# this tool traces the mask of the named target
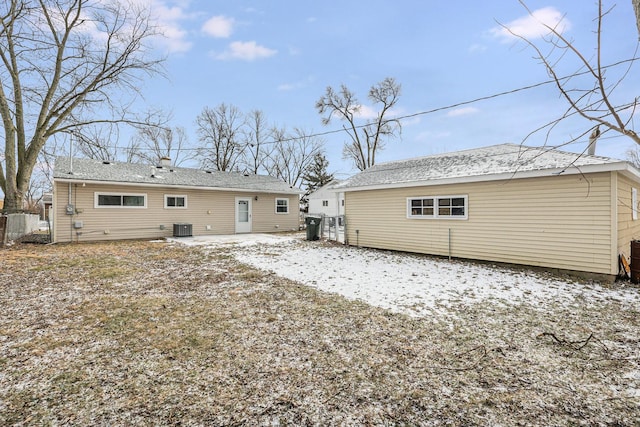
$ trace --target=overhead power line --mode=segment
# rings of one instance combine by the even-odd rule
[[[438,112],[476,103],[532,89],[546,85],[556,83],[555,79],[548,80],[525,86],[467,100],[431,109],[394,117],[392,119],[401,121],[420,116],[431,114]],[[343,128],[336,129],[304,135],[304,138],[320,137],[344,132],[348,132]],[[260,145],[268,145],[299,140],[303,138],[298,136],[294,136],[277,140],[272,140],[261,142]],[[634,62],[640,59],[637,57],[619,61],[602,67],[603,70],[627,63]],[[591,71],[583,71],[558,78],[559,81],[570,79],[582,75],[591,74]],[[363,129],[376,123],[371,122],[355,126],[356,129]],[[116,145],[108,148],[122,149],[125,150],[132,147],[122,147]],[[194,151],[201,148],[182,148],[181,151]],[[152,148],[136,147],[138,149],[154,150]]]

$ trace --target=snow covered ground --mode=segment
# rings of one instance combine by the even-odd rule
[[[526,303],[533,306],[560,305],[566,306],[598,304],[607,301],[617,301],[636,307],[640,305],[640,288],[615,284],[609,287],[587,281],[575,281],[521,268],[510,268],[455,260],[451,261],[425,256],[334,245],[306,241],[302,235],[279,235],[247,234],[249,235],[215,236],[173,239],[183,244],[230,247],[239,261],[324,291],[337,293],[351,299],[361,300],[373,305],[415,316],[424,316],[448,312],[448,307],[491,301],[496,304],[515,305]]]

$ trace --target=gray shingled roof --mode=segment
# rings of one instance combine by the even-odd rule
[[[443,181],[454,181],[459,182],[484,180],[492,177],[509,175],[514,178],[539,174],[579,173],[581,169],[600,165],[611,166],[616,165],[621,168],[629,166],[625,162],[601,156],[581,155],[543,147],[530,147],[513,144],[501,144],[487,147],[377,164],[334,187],[334,189],[348,190],[353,188],[396,186],[420,183],[434,184]]]
[[[54,170],[54,180],[70,180],[115,183],[167,186],[197,187],[223,189],[229,189],[277,193],[302,194],[300,189],[274,177],[263,175],[245,175],[241,173],[213,171],[207,171],[199,169],[172,167],[159,167],[148,165],[114,162],[106,162],[90,159],[75,159],[71,162],[69,158],[61,157],[56,159]]]

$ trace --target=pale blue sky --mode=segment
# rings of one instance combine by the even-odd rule
[[[470,0],[324,1],[282,1],[152,0],[153,9],[164,28],[165,37],[159,49],[166,49],[168,80],[153,78],[143,90],[146,104],[173,110],[173,125],[186,127],[192,143],[197,144],[194,121],[205,106],[214,107],[222,103],[232,104],[244,112],[261,109],[269,122],[290,128],[301,127],[316,133],[341,128],[339,121],[324,127],[314,105],[328,86],[347,85],[367,108],[367,88],[386,77],[394,77],[402,86],[402,94],[395,113],[401,116],[427,111],[549,80],[545,70],[534,57],[535,51],[501,33],[498,22],[512,26],[535,40],[536,32],[518,0],[474,1]],[[508,142],[519,143],[531,131],[557,117],[567,106],[552,84],[538,88],[403,120],[402,138],[389,142],[377,161],[386,161]],[[549,22],[563,16],[564,33],[588,55],[594,54],[597,5],[595,0],[531,0],[526,2],[530,9]],[[630,0],[606,1],[606,8],[616,4],[604,23],[605,63],[628,59],[634,55],[639,40]],[[355,172],[350,162],[341,160],[344,134],[333,134],[324,137],[331,170],[344,177]],[[632,143],[623,137],[601,139],[596,154],[621,158]],[[636,65],[617,92],[620,101],[628,102],[640,94],[639,70]],[[574,120],[553,132],[551,144],[559,143],[593,126],[584,120]],[[545,136],[541,133],[528,141],[528,145],[541,145]],[[572,57],[561,70],[571,73],[576,70]],[[568,147],[573,151],[582,151],[585,142]]]

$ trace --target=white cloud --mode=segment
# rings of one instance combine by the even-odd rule
[[[230,18],[223,16],[213,16],[204,23],[202,27],[203,32],[206,34],[216,38],[227,38],[231,36],[235,22],[232,18]]]
[[[277,88],[280,91],[289,91],[304,88],[315,81],[315,77],[314,75],[310,75],[305,79],[297,82],[293,82],[280,84]]]
[[[151,0],[149,3],[150,10],[158,31],[162,36],[158,38],[160,44],[165,46],[169,52],[185,52],[191,49],[193,43],[188,40],[188,32],[182,27],[181,22],[192,18],[186,13],[184,7],[178,6],[167,6],[165,2],[161,0]]]
[[[378,112],[371,107],[364,105],[360,105],[358,111],[356,111],[354,115],[359,118],[365,119],[369,120],[377,118],[378,114]]]
[[[472,53],[481,53],[486,51],[487,50],[487,46],[480,44],[475,43],[477,44],[472,44],[468,49],[469,52]]]
[[[570,21],[564,17],[562,13],[553,7],[545,7],[534,11],[529,15],[514,20],[502,26],[495,27],[489,31],[494,36],[506,42],[513,41],[516,37],[515,35],[529,39],[533,39],[543,37],[549,34],[549,29],[545,25],[555,29],[559,32],[562,33],[570,29],[571,25]]]
[[[301,87],[301,84],[299,83],[285,83],[281,84],[276,88],[280,91],[290,91]]]
[[[478,109],[474,107],[464,107],[456,109],[452,110],[447,113],[447,117],[456,117],[474,114],[480,111]]]
[[[371,106],[365,105],[358,105],[351,108],[354,112],[354,117],[360,119],[367,121],[372,121],[378,118],[380,112]],[[399,117],[405,113],[400,109],[394,109],[389,110],[385,113],[385,117],[388,118]],[[412,124],[412,122],[404,121],[402,122],[403,126],[406,123]]]
[[[245,42],[237,41],[231,43],[226,51],[220,54],[214,54],[214,58],[222,60],[233,60],[235,59],[249,61],[270,57],[276,54],[277,50],[270,49],[266,47],[259,45],[254,41]]]
[[[149,12],[150,25],[157,34],[152,39],[155,45],[165,48],[170,52],[183,52],[189,50],[192,44],[187,40],[188,32],[181,28],[180,21],[190,18],[185,13],[183,7],[175,6],[169,8],[164,0],[129,0],[134,6],[145,12]],[[97,43],[102,44],[106,42],[108,38],[107,33],[98,25],[92,14],[91,9],[84,9],[82,17],[82,23],[78,28]],[[64,19],[56,9],[50,9],[53,24],[62,29]],[[133,21],[122,21],[123,26],[120,30],[124,33],[138,31],[133,25]],[[109,0],[97,0],[97,3],[110,4]],[[110,43],[118,43],[118,40],[111,39]],[[102,13],[96,7],[97,13]]]

